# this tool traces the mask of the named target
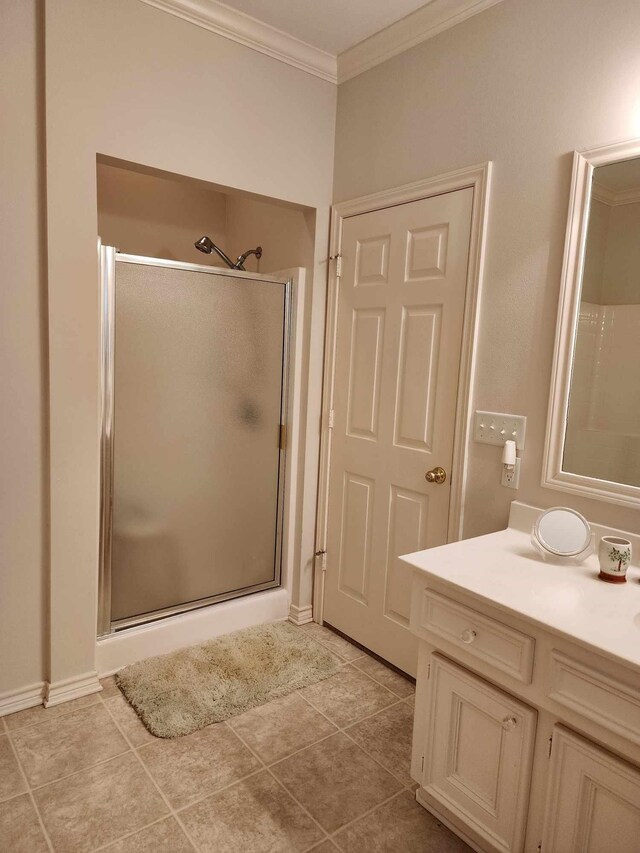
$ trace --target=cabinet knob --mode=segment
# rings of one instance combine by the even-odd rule
[[[515,717],[511,716],[509,717],[505,717],[502,722],[502,726],[506,731],[510,731],[514,730],[517,726],[517,721]]]
[[[461,637],[463,643],[468,644],[473,643],[477,635],[475,631],[471,629],[467,629],[462,632]]]

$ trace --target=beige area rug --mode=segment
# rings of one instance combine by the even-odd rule
[[[116,674],[116,682],[149,731],[157,737],[170,738],[188,734],[212,723],[221,721],[335,674],[341,668],[337,658],[290,623],[284,622],[245,629],[169,654],[150,658],[127,667]]]

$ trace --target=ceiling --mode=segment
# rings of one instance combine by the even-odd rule
[[[640,157],[616,163],[598,167],[594,171],[594,181],[615,193],[619,193],[633,189],[640,188]]]
[[[334,55],[338,55],[354,45],[405,17],[419,8],[430,4],[431,0],[321,0],[277,0],[224,0],[224,4],[282,31],[306,43]]]

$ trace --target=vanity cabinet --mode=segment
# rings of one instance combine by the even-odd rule
[[[415,573],[412,596],[411,629],[420,639],[411,776],[420,784],[415,798],[479,852],[499,853],[640,853],[640,669],[631,668],[494,607],[486,602]]]
[[[605,853],[637,853],[640,848],[640,771],[593,744],[561,726],[556,726],[554,732],[542,849],[545,853]]]
[[[438,654],[433,654],[429,667],[428,726],[424,748],[425,761],[421,782],[422,796],[465,816],[465,821],[491,842],[496,849],[507,851],[521,849],[524,837],[534,745],[536,712],[528,706]]]

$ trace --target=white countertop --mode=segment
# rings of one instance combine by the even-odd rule
[[[545,561],[530,542],[531,521],[540,511],[514,501],[509,529],[403,556],[403,561],[433,580],[532,622],[545,629],[625,663],[640,667],[640,568],[633,564],[628,571],[627,584],[610,584],[598,579],[598,559],[594,554],[580,565]],[[628,535],[634,546],[633,562],[640,557],[637,534]],[[598,538],[606,531],[592,524]]]

